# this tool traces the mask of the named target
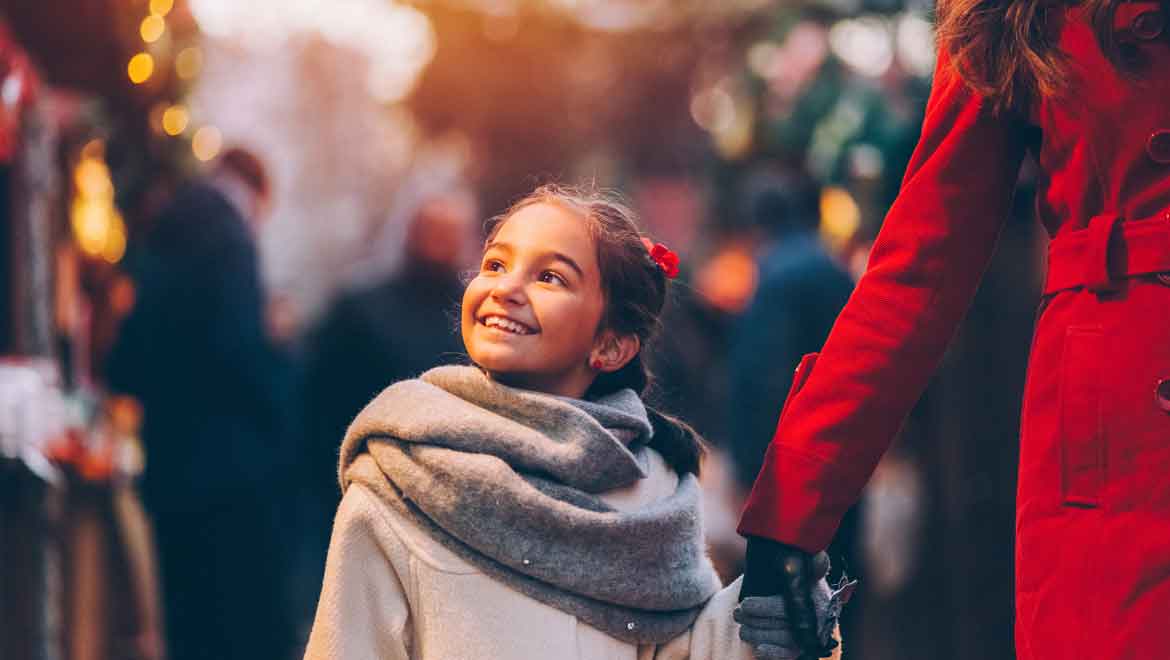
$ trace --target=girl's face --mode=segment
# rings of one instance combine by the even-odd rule
[[[595,246],[582,217],[554,203],[537,203],[524,207],[505,220],[485,248],[479,272],[466,289],[462,303],[461,334],[470,357],[494,379],[510,386],[581,398],[597,374],[590,365],[592,356],[600,350],[598,330],[605,306]]]

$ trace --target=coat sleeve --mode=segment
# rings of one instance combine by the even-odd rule
[[[836,323],[806,382],[792,397],[779,422],[739,524],[740,534],[766,537],[817,552],[827,546],[847,509],[852,505],[937,366],[983,275],[1008,212],[1027,140],[1023,121],[994,113],[958,76],[943,52],[940,58],[918,145],[910,161],[898,198],[890,209],[871,254],[869,266]]]
[[[733,620],[732,613],[736,606],[742,581],[742,576],[718,593],[706,604],[690,630],[669,642],[639,654],[639,660],[754,660],[752,647],[739,638],[739,624]],[[829,660],[840,660],[841,648],[839,644]],[[840,641],[839,632],[834,635]]]
[[[346,491],[338,510],[329,549],[322,591],[305,655],[305,660],[362,660],[373,658],[388,660],[410,660],[410,605],[404,584],[409,584],[408,576],[401,575],[408,553],[380,513],[376,499],[359,485],[353,485]]]

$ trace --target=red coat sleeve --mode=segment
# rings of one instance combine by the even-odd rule
[[[1022,122],[996,115],[952,70],[945,55],[941,54],[918,145],[910,161],[898,198],[889,211],[872,252],[869,267],[837,321],[821,353],[801,387],[792,390],[739,524],[740,534],[766,537],[817,552],[827,546],[845,512],[856,500],[880,458],[923,391],[971,301],[1007,216],[1025,146]]]

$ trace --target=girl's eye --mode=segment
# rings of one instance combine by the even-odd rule
[[[503,271],[503,264],[499,261],[494,259],[485,261],[482,268],[483,271],[494,272]]]
[[[545,271],[540,278],[541,282],[563,286],[567,286],[566,280],[553,271]]]

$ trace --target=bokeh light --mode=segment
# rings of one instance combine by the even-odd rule
[[[184,49],[179,52],[175,59],[175,66],[177,75],[182,79],[188,80],[198,75],[202,68],[203,60],[203,54],[200,48],[192,46]]]
[[[166,28],[166,21],[160,16],[152,14],[143,19],[140,25],[140,35],[144,42],[149,43],[153,43],[159,40],[165,32]]]
[[[926,17],[913,12],[907,12],[897,21],[896,32],[897,46],[896,46],[898,62],[909,71],[918,76],[923,77],[929,76],[934,68],[936,55],[933,25]]]
[[[408,94],[424,68],[434,55],[436,40],[433,28],[427,16],[414,8],[389,0],[347,0],[344,10],[332,11],[319,0],[191,0],[190,9],[203,32],[214,38],[236,38],[253,49],[280,49],[292,35],[317,33],[334,46],[356,51],[368,60],[367,89],[376,100],[388,103],[400,100]]]
[[[733,99],[729,93],[721,87],[717,86],[703,91],[693,97],[691,105],[691,114],[694,121],[703,129],[712,133],[718,133],[728,130],[734,121],[735,108]]]
[[[162,17],[166,16],[172,9],[174,5],[174,0],[150,0],[150,14]]]
[[[222,134],[215,126],[204,126],[196,131],[192,140],[192,149],[194,154],[197,159],[204,162],[209,161],[217,156],[222,146]]]
[[[127,232],[126,223],[114,204],[114,190],[109,168],[104,160],[104,143],[97,139],[87,144],[81,151],[79,160],[73,171],[75,193],[70,206],[70,222],[74,240],[80,250],[86,255],[101,258],[110,263],[118,263],[126,252]]]
[[[839,245],[853,237],[861,226],[862,216],[860,207],[850,192],[844,188],[834,186],[830,186],[823,189],[820,201],[821,223],[821,233],[831,245]]]
[[[894,60],[894,45],[890,27],[885,19],[875,16],[864,16],[839,21],[830,28],[829,40],[832,51],[847,65],[861,74],[872,77],[879,77],[888,71]]]
[[[75,185],[80,195],[91,198],[113,199],[113,189],[108,169],[104,163],[98,160],[90,158],[83,158],[75,169],[74,178]]]
[[[162,126],[165,133],[172,136],[177,136],[183,133],[187,128],[189,121],[189,114],[186,108],[180,105],[174,105],[166,109],[163,114],[162,121]]]
[[[143,83],[149,79],[153,73],[154,69],[154,61],[152,56],[147,53],[138,53],[131,58],[127,67],[128,76],[134,84],[139,84]]]
[[[110,217],[110,224],[104,245],[101,251],[101,257],[111,264],[116,264],[125,256],[127,241],[127,230],[123,216],[115,210]]]

